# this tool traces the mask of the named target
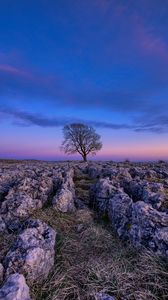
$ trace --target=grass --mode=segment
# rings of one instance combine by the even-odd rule
[[[125,296],[127,300],[164,300],[168,299],[168,272],[165,261],[149,252],[138,253],[127,244],[123,243],[107,225],[94,223],[94,214],[88,209],[76,211],[73,215],[57,213],[50,207],[38,212],[33,216],[39,218],[52,226],[58,233],[57,249],[55,265],[47,280],[41,285],[35,285],[31,288],[32,292],[32,298],[35,300],[39,299],[52,300],[92,300],[97,292],[102,291],[114,296],[119,300]]]
[[[149,251],[137,252],[128,244],[120,240],[112,230],[108,224],[98,220],[94,212],[88,209],[78,210],[72,214],[65,214],[55,211],[52,207],[48,205],[42,209],[34,212],[33,217],[41,220],[45,222],[57,231],[56,253],[55,258],[55,264],[47,279],[41,284],[36,284],[30,285],[31,294],[32,300],[95,300],[95,293],[102,291],[110,295],[114,296],[116,300],[168,300],[168,274],[167,263],[162,259]],[[0,237],[0,254],[2,258],[5,255],[12,243],[10,235]],[[85,188],[83,191],[80,181],[81,178],[76,178],[75,183],[78,190],[79,197],[84,199],[87,195],[86,184],[83,182]],[[89,188],[90,183],[89,179],[85,176]]]
[[[147,180],[148,182],[157,183],[164,183],[165,179],[152,177],[150,179],[148,176]]]
[[[1,232],[0,237],[0,262],[1,262],[9,250],[14,241],[16,237],[16,235],[12,233],[11,234],[5,233],[2,234]]]
[[[73,215],[65,215],[57,213],[48,207],[47,210],[36,213],[36,216],[52,226],[58,233],[58,238],[56,261],[54,268],[49,277],[43,284],[43,286],[34,286],[33,290],[35,299],[58,300],[68,300],[72,299],[85,300],[92,300],[97,292],[102,291],[111,295],[115,296],[117,300],[121,300],[124,296],[128,300],[166,300],[168,297],[168,275],[167,264],[162,259],[147,251],[138,253],[129,246],[120,240],[106,223],[95,221],[95,215],[88,209],[76,211]],[[79,197],[85,199],[87,196],[87,185],[90,186],[91,182],[85,175],[81,177],[75,178],[75,182]]]
[[[168,188],[165,188],[164,191],[165,199],[163,203],[162,202],[162,206],[164,209],[168,209]]]

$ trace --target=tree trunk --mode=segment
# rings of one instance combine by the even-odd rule
[[[88,155],[84,154],[83,154],[82,158],[83,156],[83,161],[86,162],[87,162],[87,156]]]

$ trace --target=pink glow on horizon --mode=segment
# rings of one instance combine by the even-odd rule
[[[103,146],[102,150],[98,152],[96,156],[90,156],[90,159],[123,159],[128,158],[131,160],[143,160],[164,159],[168,159],[168,142],[166,143],[165,137],[160,137],[156,142],[155,138],[149,136],[145,136],[143,141],[131,136],[133,135],[128,135],[126,140],[123,135],[119,136],[112,135],[109,142],[109,137],[105,137],[101,140],[103,141]],[[37,130],[37,134],[33,135],[29,132],[28,132],[22,136],[21,132],[18,136],[10,134],[4,136],[0,151],[0,157],[6,157],[29,158],[50,159],[48,160],[56,159],[61,157],[67,160],[72,158],[76,159],[80,157],[76,155],[69,156],[60,151],[60,147],[62,140],[62,136],[58,136],[56,140],[53,135],[47,137],[47,131],[42,133]],[[101,134],[103,135],[103,131]]]
[[[111,147],[107,149],[103,149],[99,152],[98,152],[96,156],[89,156],[89,159],[98,160],[116,160],[122,160],[128,158],[131,160],[147,160],[168,159],[168,146],[164,148],[160,146],[156,148],[144,146],[142,146],[137,148],[133,147],[132,148],[127,146],[125,147]],[[29,146],[25,146],[20,149],[13,147],[6,149],[5,148],[1,150],[0,157],[18,158],[45,159],[49,160],[62,159],[66,160],[73,159],[80,159],[80,155],[66,155],[57,149],[58,147],[50,149],[50,150],[46,147],[35,147]]]

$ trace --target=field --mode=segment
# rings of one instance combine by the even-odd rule
[[[2,160],[0,164],[0,279],[1,283],[0,300],[15,294],[16,299],[49,300],[107,300],[164,300],[168,299],[168,164],[163,162],[155,163],[131,163],[127,161],[123,163],[105,162],[90,162],[86,163],[74,162],[58,162],[50,163],[38,161],[10,161]]]

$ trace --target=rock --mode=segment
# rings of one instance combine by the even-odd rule
[[[38,178],[34,179],[29,177],[25,177],[27,178],[22,179],[19,184],[10,189],[1,206],[1,217],[4,219],[7,226],[10,230],[17,230],[20,225],[19,221],[29,217],[32,212],[37,209],[41,208],[47,201],[49,196],[52,191],[53,187],[53,183],[51,178]]]
[[[154,241],[156,246],[157,252],[158,254],[163,255],[166,257],[168,257],[168,227],[163,227],[165,228],[160,228],[156,229],[154,236]]]
[[[0,262],[0,285],[3,281],[4,273],[4,268],[2,264]]]
[[[98,198],[107,199],[107,198],[109,199],[114,189],[112,182],[112,181],[109,180],[109,178],[104,178],[106,179],[101,179],[96,183],[94,187],[95,193],[95,197]]]
[[[132,197],[134,202],[139,201],[143,201],[150,204],[155,208],[160,208],[165,199],[164,194],[164,189],[163,184],[160,183],[148,182],[144,180],[143,181],[137,180],[133,180],[129,182],[126,182],[124,186],[124,191],[131,197]]]
[[[14,274],[9,276],[7,280],[3,286],[0,290],[0,300],[31,300],[29,293],[29,288],[26,283],[23,275],[16,273]]]
[[[108,179],[110,178],[106,178],[104,179],[100,179],[96,184],[91,187],[90,194],[90,203],[92,207],[97,209],[99,213],[99,214],[103,216],[107,214],[108,210],[109,199],[113,196],[119,191],[113,184],[113,182]]]
[[[143,188],[142,199],[145,202],[150,204],[155,208],[160,208],[165,199],[164,193],[164,189],[163,184],[159,183],[154,183],[150,182],[152,183],[146,183]]]
[[[122,181],[131,181],[132,179],[132,178],[131,174],[130,174],[128,169],[126,168],[120,168],[117,173],[116,178],[121,180]]]
[[[0,207],[1,205],[1,204],[4,200],[4,198],[7,194],[10,189],[17,181],[16,177],[11,174],[4,174],[0,175]]]
[[[127,194],[123,192],[119,192],[111,198],[110,198],[109,202],[108,211],[108,216],[110,221],[120,237],[127,238],[129,237],[129,231],[131,227],[132,217],[132,200]]]
[[[74,196],[73,192],[65,188],[62,188],[53,198],[52,203],[54,208],[64,213],[69,212],[73,212],[75,210],[74,201]]]
[[[0,231],[1,233],[6,231],[7,230],[6,225],[2,217],[0,215]]]
[[[147,170],[146,175],[145,173],[145,178],[147,178],[150,179],[148,178],[152,179],[157,177],[157,175],[156,171],[152,170]]]
[[[149,204],[147,204],[141,201],[138,202],[133,204],[132,215],[132,223],[130,233],[130,237],[132,242],[134,246],[139,248],[143,246],[144,246],[156,252],[162,249],[158,249],[162,246],[158,246],[158,243],[160,239],[164,239],[165,236],[166,238],[165,243],[167,243],[167,229],[162,230],[164,229],[162,228],[168,227],[168,214],[159,212],[155,209]]]
[[[124,191],[132,198],[134,202],[140,201],[142,200],[143,190],[144,183],[141,181],[137,180],[133,180],[129,182],[125,182],[124,187]]]
[[[74,169],[70,168],[72,169],[69,169],[65,170],[64,177],[64,187],[66,187],[68,189],[73,189],[74,187],[73,176],[74,178]]]
[[[95,300],[115,300],[115,298],[111,296],[110,296],[107,294],[100,292],[101,293],[97,293],[95,296]]]
[[[66,171],[63,173],[63,178],[62,183],[58,189],[58,190],[52,200],[52,204],[54,208],[64,213],[68,212],[72,212],[75,211],[75,202],[74,204],[75,198],[75,192],[73,178],[74,174],[74,171],[75,170],[71,169]]]
[[[94,179],[99,177],[101,172],[100,169],[99,169],[96,167],[92,166],[88,168],[88,174],[90,178]]]
[[[29,219],[23,226],[23,231],[19,235],[11,248],[7,254],[4,260],[4,265],[6,273],[6,276],[14,272],[18,272],[24,274],[30,282],[40,281],[47,277],[54,264],[55,248],[55,243],[56,233],[53,229],[43,222],[38,220]]]
[[[129,173],[131,174],[132,178],[138,178],[143,179],[145,175],[145,171],[143,170],[139,167],[133,167],[129,169]]]

